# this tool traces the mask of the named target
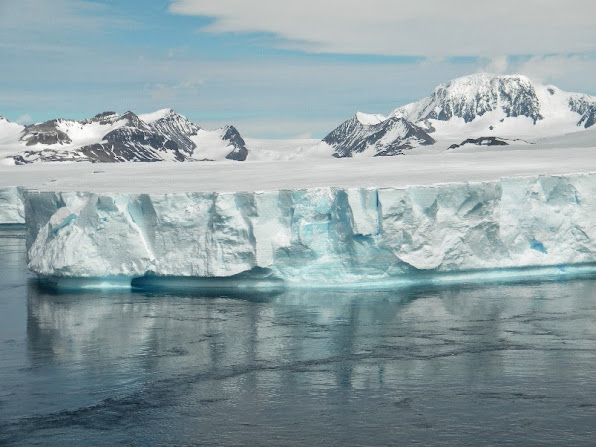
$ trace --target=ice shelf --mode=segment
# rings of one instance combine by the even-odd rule
[[[22,200],[22,196],[20,188],[14,187],[0,187],[0,225],[7,224],[25,224],[24,209],[24,205]]]
[[[24,191],[29,268],[41,276],[67,282],[77,287],[87,284],[147,284],[166,278],[185,284],[194,279],[210,285],[235,284],[240,287],[268,284],[286,287],[338,287],[375,286],[437,275],[464,277],[472,272],[486,272],[487,277],[530,268],[541,268],[555,274],[570,268],[587,269],[596,262],[596,174],[561,174],[506,177],[496,180],[396,187],[324,187],[251,192],[137,193]]]

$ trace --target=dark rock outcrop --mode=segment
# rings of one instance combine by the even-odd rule
[[[61,120],[51,120],[42,123],[26,126],[21,137],[21,141],[25,141],[27,146],[31,146],[39,144],[47,145],[62,144],[67,144],[71,143],[71,140],[66,133],[57,128]]]

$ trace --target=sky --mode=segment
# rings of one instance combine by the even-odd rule
[[[0,115],[25,124],[59,117],[81,119],[106,111],[146,113],[168,106],[208,129],[233,123],[245,138],[320,138],[358,111],[387,114],[399,106],[429,95],[436,85],[457,77],[481,71],[502,74],[522,73],[539,82],[557,85],[560,89],[596,95],[596,2],[592,0],[502,0],[492,2],[473,0],[370,0],[366,2],[345,0],[119,0],[0,0]]]

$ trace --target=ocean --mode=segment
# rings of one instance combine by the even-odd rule
[[[18,227],[0,230],[0,445],[232,445],[236,446],[509,445],[596,445],[596,276],[568,280],[496,282],[404,288],[390,291],[288,291],[223,293],[215,291],[175,290],[57,292],[44,286],[27,270],[24,234]]]

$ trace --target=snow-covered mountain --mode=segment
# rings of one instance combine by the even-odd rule
[[[406,150],[423,145],[433,144],[434,140],[423,129],[400,117],[393,117],[387,118],[381,115],[370,115],[358,112],[355,116],[340,125],[324,138],[323,142],[335,148],[333,155],[338,158],[360,156],[378,156],[397,155]]]
[[[431,96],[420,101],[399,108],[394,111],[392,116],[400,116],[415,122],[428,119],[447,121],[454,117],[461,118],[467,123],[487,113],[495,111],[502,112],[504,117],[513,117],[524,116],[529,118],[535,123],[543,118],[541,111],[541,103],[537,95],[536,88],[530,80],[522,76],[494,76],[487,74],[477,74],[456,79],[437,87]]]
[[[586,130],[596,124],[596,97],[575,93],[565,92],[553,86],[537,84],[523,75],[495,75],[480,73],[459,78],[438,86],[430,96],[419,101],[395,109],[389,116],[357,114],[326,136],[323,141],[334,148],[336,156],[352,156],[358,153],[374,155],[393,155],[409,148],[432,145],[444,149],[473,144],[485,146],[507,145],[513,142],[525,142]],[[394,132],[396,120],[400,120],[400,127],[410,129],[410,133]]]
[[[495,75],[480,73],[459,78],[438,86],[430,96],[419,101],[397,108],[390,116],[403,118],[423,126],[438,140],[451,137],[464,138],[496,136],[504,138],[541,138],[581,131],[594,125],[596,118],[596,98],[582,94],[565,92],[552,85],[544,85],[534,82],[522,75]]]
[[[431,95],[419,101],[399,107],[388,115],[358,113],[329,133],[322,141],[292,140],[278,141],[250,140],[250,153],[244,140],[232,125],[209,132],[168,108],[147,114],[105,112],[82,121],[60,119],[24,126],[0,118],[0,159],[19,164],[49,161],[89,161],[93,162],[219,160],[278,160],[381,156],[421,152],[433,153],[448,150],[500,150],[507,146],[533,146],[538,142],[596,128],[596,98],[585,94],[565,92],[553,86],[536,83],[521,75],[495,75],[481,73],[458,78],[436,87]]]
[[[242,161],[246,159],[248,153],[243,139],[233,125],[212,131],[207,131],[170,109],[164,109],[149,114],[137,115],[129,111],[123,114],[112,112],[105,112],[88,119],[79,121],[75,120],[57,119],[27,126],[21,126],[0,117],[0,154],[5,158],[12,159],[17,164],[24,164],[40,162],[78,161],[105,162],[141,162],[170,160],[174,161],[217,160],[229,159]]]

